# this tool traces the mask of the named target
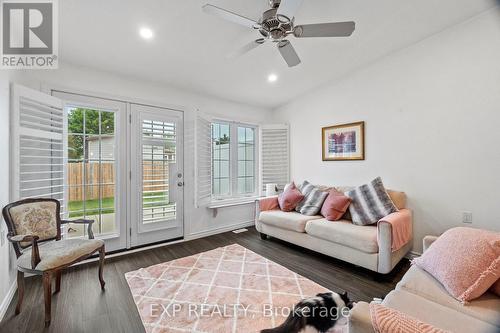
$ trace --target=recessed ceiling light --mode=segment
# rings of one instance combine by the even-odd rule
[[[153,38],[153,33],[152,29],[151,29],[147,27],[141,27],[139,31],[140,36],[145,39],[148,40]]]
[[[268,82],[276,82],[278,78],[279,77],[275,74],[270,74],[268,77]]]

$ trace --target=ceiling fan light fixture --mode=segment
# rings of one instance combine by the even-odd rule
[[[274,42],[279,52],[289,67],[294,67],[300,64],[301,60],[299,56],[288,38],[292,36],[299,39],[317,37],[347,37],[351,35],[355,29],[355,21],[322,23],[299,25],[295,25],[295,16],[302,4],[303,0],[267,0],[270,8],[263,12],[260,19],[254,20],[222,8],[209,4],[202,6],[203,11],[209,14],[215,15],[228,21],[257,30],[263,38],[255,40],[241,48],[236,54],[240,56],[254,49],[261,44],[267,41]],[[268,79],[269,82],[276,82],[277,76],[269,74]]]

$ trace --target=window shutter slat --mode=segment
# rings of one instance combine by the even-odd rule
[[[41,92],[17,85],[12,85],[12,92],[12,174],[12,199],[17,200],[27,198],[52,198],[60,200],[63,212],[65,208],[64,197],[65,171],[64,164],[66,157],[66,134],[65,127],[66,121],[61,100]]]
[[[195,145],[196,189],[196,194],[195,199],[197,207],[202,207],[207,205],[210,203],[212,196],[212,142],[211,123],[212,121],[210,117],[200,112],[197,112],[195,123]]]
[[[143,223],[155,223],[175,219],[177,215],[177,203],[170,201],[172,185],[169,176],[171,169],[171,165],[175,164],[177,160],[177,152],[176,148],[177,136],[177,131],[176,124],[165,121],[142,119],[142,133],[141,137],[142,153],[142,219]]]
[[[290,178],[289,173],[289,126],[286,124],[277,124],[275,125],[264,125],[260,127],[261,159],[261,166],[260,171],[261,177],[261,185],[262,191],[265,191],[265,184],[278,184],[278,187],[282,190]]]

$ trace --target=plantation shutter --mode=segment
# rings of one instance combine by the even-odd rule
[[[63,105],[61,100],[52,96],[18,85],[13,85],[11,92],[12,107],[11,114],[11,141],[12,172],[11,197],[13,201],[26,198],[53,198],[61,201],[61,211],[65,211],[64,193],[66,149],[66,119],[63,109]]]
[[[195,179],[196,185],[196,190],[195,203],[197,207],[202,207],[207,205],[211,202],[212,194],[212,137],[211,118],[208,116],[198,111],[196,115],[195,126],[195,169],[196,175]]]
[[[276,124],[274,125],[262,125],[260,128],[260,136],[261,154],[260,159],[261,163],[260,174],[260,182],[262,191],[265,191],[266,184],[277,184],[279,189],[283,189],[290,179],[289,172],[289,126],[286,124]]]

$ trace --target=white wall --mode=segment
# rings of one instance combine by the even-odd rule
[[[196,209],[194,205],[195,188],[194,183],[194,142],[193,138],[195,113],[196,108],[210,114],[229,119],[233,119],[255,123],[262,123],[270,114],[270,110],[235,103],[194,94],[163,85],[139,81],[128,77],[124,77],[65,64],[62,64],[58,70],[37,70],[11,73],[10,81],[36,89],[43,90],[47,86],[66,87],[70,90],[87,92],[94,95],[114,96],[128,100],[143,101],[151,104],[170,105],[180,106],[186,109],[185,116],[185,132],[186,136],[185,147],[185,238],[193,238],[220,231],[232,230],[246,224],[253,223],[254,217],[254,205],[237,206],[220,209],[217,218],[212,217],[212,212],[205,208]],[[8,184],[8,127],[8,76],[3,72],[0,78],[0,139],[3,143],[0,147],[0,185]],[[8,259],[8,246],[3,246],[0,250],[0,301],[6,295],[6,291],[13,281],[12,269],[7,274],[7,267],[12,266]],[[0,202],[2,206],[8,202],[7,191],[0,191]]]
[[[0,72],[0,142],[3,144],[0,144],[0,184],[2,189],[0,192],[0,208],[9,203],[9,192],[8,188],[9,182],[9,112],[9,74],[6,71]],[[15,278],[15,257],[14,252],[10,244],[6,239],[7,229],[2,217],[0,220],[0,229],[2,232],[2,240],[3,244],[0,243],[0,319],[3,315],[3,311],[5,311],[8,304],[4,300],[9,291],[12,292],[11,286]]]
[[[500,230],[500,213],[498,209],[500,194],[500,69],[500,14],[492,10],[431,37],[381,60],[319,90],[297,99],[275,111],[276,120],[291,122],[291,166],[293,178],[297,180],[307,179],[312,182],[342,185],[359,185],[381,175],[387,187],[407,192],[410,207],[414,210],[414,251],[421,252],[421,240],[424,235],[441,233],[448,228],[461,225],[461,211],[473,212],[473,227]],[[366,122],[366,160],[354,162],[321,162],[321,127],[362,120]]]

